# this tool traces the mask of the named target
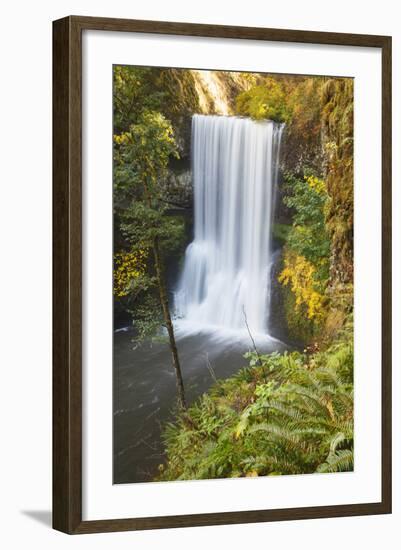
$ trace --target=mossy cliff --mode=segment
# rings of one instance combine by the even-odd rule
[[[307,343],[314,340],[329,341],[344,324],[348,315],[352,314],[353,281],[353,79],[308,78],[293,90],[289,100],[295,104],[283,142],[282,169],[284,173],[278,222],[287,222],[289,227],[283,250],[281,280],[289,330],[292,337]],[[315,208],[308,208],[314,202]]]
[[[326,224],[331,240],[331,253],[330,272],[332,285],[338,282],[346,284],[351,283],[353,279],[353,140],[353,79],[328,80],[322,90],[322,121],[323,139],[326,155],[326,179],[329,198],[326,210]]]

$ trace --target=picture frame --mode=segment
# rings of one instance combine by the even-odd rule
[[[391,513],[391,37],[296,30],[259,28],[70,16],[53,22],[53,528],[65,533],[74,534],[262,522],[382,514]],[[82,238],[84,224],[82,199],[83,191],[83,150],[82,121],[84,116],[82,80],[83,64],[82,36],[85,31],[96,31],[226,40],[255,41],[301,45],[340,46],[373,49],[381,52],[381,198],[382,202],[381,243],[381,448],[374,451],[381,454],[381,498],[375,502],[348,503],[318,506],[293,507],[155,516],[139,516],[122,518],[84,519],[82,511],[83,479],[83,416],[85,408],[83,386],[83,334],[82,305],[84,298],[82,280],[83,249]]]

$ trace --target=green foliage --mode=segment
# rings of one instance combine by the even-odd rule
[[[135,301],[131,300],[127,306],[127,311],[131,314],[134,327],[136,331],[136,335],[133,339],[138,345],[146,339],[158,339],[160,328],[163,324],[163,318],[160,306],[160,301],[157,292],[157,281],[153,278],[148,277],[141,282],[144,283],[140,289],[139,295],[135,292],[137,288],[132,288],[132,294],[137,296]],[[134,283],[138,284],[137,279]]]
[[[142,180],[137,177],[143,173],[129,162],[121,162],[119,156],[124,152],[120,145],[126,137],[139,138],[139,134],[149,123],[151,128],[160,130],[164,120],[164,130],[168,131],[174,139],[174,150],[170,154],[167,165],[163,169],[163,174],[159,174],[158,180],[159,191],[164,194],[164,200],[177,199],[182,203],[181,196],[185,191],[171,176],[170,167],[178,164],[178,149],[183,156],[189,154],[190,118],[194,112],[199,112],[199,104],[193,73],[188,70],[149,68],[116,65],[113,69],[113,100],[114,116],[113,125],[115,138],[114,143],[114,214],[118,218],[121,210],[125,208],[127,201],[135,197],[135,190],[142,185]],[[151,147],[156,145],[153,158],[157,160],[157,144],[165,144],[164,140],[160,141],[157,136],[146,135]],[[119,220],[116,219],[114,240],[119,244],[124,245],[124,240],[119,231]],[[159,123],[155,124],[151,118],[160,117]],[[171,185],[172,178],[176,185]]]
[[[278,122],[284,122],[288,121],[291,115],[286,99],[285,93],[281,84],[278,80],[271,77],[267,77],[262,85],[255,86],[239,94],[236,100],[236,110],[239,115],[245,116],[249,116],[255,120],[268,119]]]
[[[166,172],[170,156],[178,156],[177,149],[171,124],[165,118],[161,113],[152,111],[143,111],[136,124],[131,124],[128,130],[114,136],[115,148],[115,165],[114,184],[116,201],[124,199],[129,195],[137,197],[147,195],[151,198],[160,198],[160,183]]]
[[[330,250],[330,243],[325,224],[325,207],[328,197],[323,181],[311,175],[306,176],[302,179],[297,178],[290,174],[285,174],[285,187],[287,194],[284,198],[284,204],[293,210],[292,227],[287,236],[287,246],[298,255],[303,257],[315,267],[315,281],[324,284],[328,278],[328,262]]]
[[[284,292],[284,300],[288,327],[294,337],[307,342],[320,331],[327,316],[328,306],[326,291],[329,275],[330,242],[325,223],[325,210],[328,197],[324,181],[310,174],[301,179],[291,174],[286,174],[284,184],[285,195],[283,201],[292,213],[292,225],[287,234],[282,261],[283,266],[278,278],[279,282],[286,288]]]
[[[290,224],[278,223],[274,223],[272,227],[272,234],[273,238],[277,240],[279,244],[284,245],[287,240],[289,232],[290,232],[291,226]]]
[[[261,366],[251,366],[225,381],[219,381],[186,412],[179,415],[175,423],[167,424],[164,435],[168,458],[166,467],[161,466],[158,480],[193,479],[294,474],[320,472],[347,471],[353,469],[353,357],[352,332],[349,328],[343,334],[341,339],[325,351],[319,351],[313,354],[292,353],[261,355]],[[252,365],[259,365],[259,359],[253,352],[246,356]]]
[[[142,339],[154,333],[161,325],[159,290],[155,275],[155,258],[152,252],[157,241],[161,255],[165,250],[174,251],[182,241],[184,230],[183,222],[166,214],[166,208],[162,200],[161,183],[166,172],[170,157],[178,154],[171,125],[161,113],[145,110],[139,116],[135,124],[131,124],[128,130],[114,136],[115,148],[115,164],[114,195],[120,232],[126,249],[120,257],[128,257],[131,261],[116,266],[114,281],[118,297],[124,297],[126,309],[132,313],[138,339]],[[138,270],[138,258],[144,258],[145,253],[147,262],[142,262]]]
[[[113,127],[116,134],[127,130],[131,125],[136,123],[144,110],[152,111],[156,111],[160,109],[165,92],[155,87],[155,83],[157,76],[156,70],[149,68],[116,65],[113,70],[113,98],[114,116]]]
[[[178,217],[168,216],[165,211],[165,206],[161,205],[157,208],[148,206],[145,202],[133,201],[127,208],[122,217],[121,229],[125,239],[129,244],[132,251],[139,251],[143,249],[151,248],[156,238],[161,246],[162,252],[167,251],[171,255],[183,245],[184,233],[184,221]]]
[[[171,155],[177,155],[176,146],[171,125],[160,113],[144,111],[141,115],[137,124],[131,125],[129,131],[115,136],[115,164],[119,171],[120,177],[115,178],[116,191],[115,196],[123,195],[126,200],[130,195],[134,199],[125,203],[125,207],[120,214],[121,221],[120,225],[125,242],[129,244],[131,251],[149,250],[157,237],[161,246],[165,245],[169,250],[179,243],[183,233],[183,222],[166,215],[166,207],[162,201],[160,182],[164,176]]]
[[[114,100],[114,133],[121,133],[137,122],[143,111],[158,111],[165,117],[173,122],[184,115],[199,111],[199,106],[194,79],[190,71],[183,71],[175,69],[148,68],[116,65],[113,70],[114,82],[113,92]]]

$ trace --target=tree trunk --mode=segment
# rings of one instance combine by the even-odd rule
[[[176,382],[180,405],[184,409],[186,409],[186,403],[184,389],[184,385],[181,370],[175,338],[173,326],[169,309],[167,292],[164,280],[158,237],[157,236],[154,240],[153,248],[156,272],[161,303],[164,319],[168,333],[172,358],[172,362],[176,376]]]

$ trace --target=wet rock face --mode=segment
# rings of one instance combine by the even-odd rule
[[[326,157],[323,145],[323,135],[320,133],[313,138],[305,141],[304,137],[289,126],[284,131],[281,150],[280,161],[280,166],[283,173],[288,172],[295,174],[303,174],[305,165],[316,174],[323,175],[325,171]]]
[[[166,186],[166,194],[171,207],[187,209],[191,209],[192,207],[193,194],[192,175],[190,169],[186,168],[181,171],[170,169],[167,176],[165,184]]]
[[[243,91],[249,87],[249,83],[240,72],[211,71],[193,70],[191,72],[194,79],[194,83],[198,98],[201,114],[231,115],[235,114],[235,99],[239,93]]]
[[[271,288],[270,307],[269,328],[269,332],[273,337],[285,342],[289,342],[289,332],[287,323],[283,292],[283,288],[278,281],[278,276],[282,269],[282,248],[277,248],[273,254],[273,265],[271,271]]]
[[[191,139],[191,134],[192,114],[189,114],[178,117],[174,125],[175,136],[175,140],[177,145],[180,159],[185,161],[190,159]]]

